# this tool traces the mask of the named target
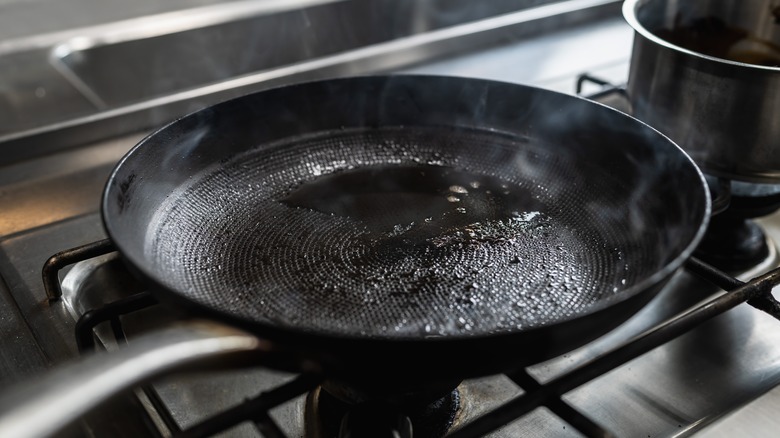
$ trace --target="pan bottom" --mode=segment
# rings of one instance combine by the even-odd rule
[[[541,326],[582,314],[599,302],[617,294],[657,268],[651,249],[643,249],[624,221],[603,216],[610,199],[627,199],[619,184],[612,184],[609,172],[568,160],[565,154],[524,139],[487,132],[389,128],[380,130],[343,131],[257,148],[203,174],[160,209],[149,229],[146,245],[148,255],[167,280],[186,291],[195,302],[250,320],[299,330],[348,336],[390,338],[451,337],[504,333]],[[588,178],[588,191],[575,183],[580,174]],[[600,192],[595,204],[592,191]]]

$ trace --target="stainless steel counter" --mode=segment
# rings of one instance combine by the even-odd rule
[[[482,3],[465,0],[299,0],[290,3],[238,2],[207,8],[152,16],[25,39],[0,42],[0,141],[0,164],[27,159],[33,156],[157,126],[194,110],[240,94],[297,81],[387,71],[456,54],[535,37],[555,29],[592,21],[618,13],[618,0],[500,0]]]
[[[431,74],[475,77],[533,85],[565,93],[574,94],[576,77],[580,73],[587,72],[618,85],[626,82],[633,38],[633,31],[620,16],[612,16],[596,23],[569,27],[526,43],[506,44],[463,55],[426,63],[401,70],[405,73]]]
[[[71,31],[75,29],[166,13],[178,13],[184,10],[201,9],[221,3],[226,3],[218,0],[168,0],[164,2],[149,0],[137,0],[130,2],[118,0],[0,0],[0,43],[14,40],[38,38],[42,36]],[[263,3],[271,7],[279,7],[279,0],[250,0],[256,3]]]

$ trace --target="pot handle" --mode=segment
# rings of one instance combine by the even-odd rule
[[[194,364],[219,366],[240,365],[270,352],[270,344],[246,332],[212,322],[191,321],[175,327],[140,337],[118,351],[97,354],[47,373],[33,381],[28,381],[5,392],[0,397],[0,437],[35,437],[52,435],[78,418],[105,400],[121,391],[151,379]]]

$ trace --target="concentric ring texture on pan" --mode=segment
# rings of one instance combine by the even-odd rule
[[[246,152],[201,173],[159,207],[145,237],[145,253],[161,277],[198,303],[259,323],[333,335],[388,338],[451,337],[507,333],[545,325],[588,312],[591,307],[656,272],[666,261],[658,256],[653,233],[637,233],[622,214],[605,215],[603,211],[623,211],[635,188],[624,184],[608,166],[574,160],[560,148],[490,131],[398,127],[374,129],[349,129],[294,138]]]

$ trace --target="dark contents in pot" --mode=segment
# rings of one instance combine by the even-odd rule
[[[661,29],[653,33],[659,37],[673,44],[702,54],[733,61],[750,64],[776,67],[780,66],[780,46],[771,41],[760,38],[743,29],[729,25],[717,17],[710,16],[697,19],[689,24],[678,26],[673,29]]]

